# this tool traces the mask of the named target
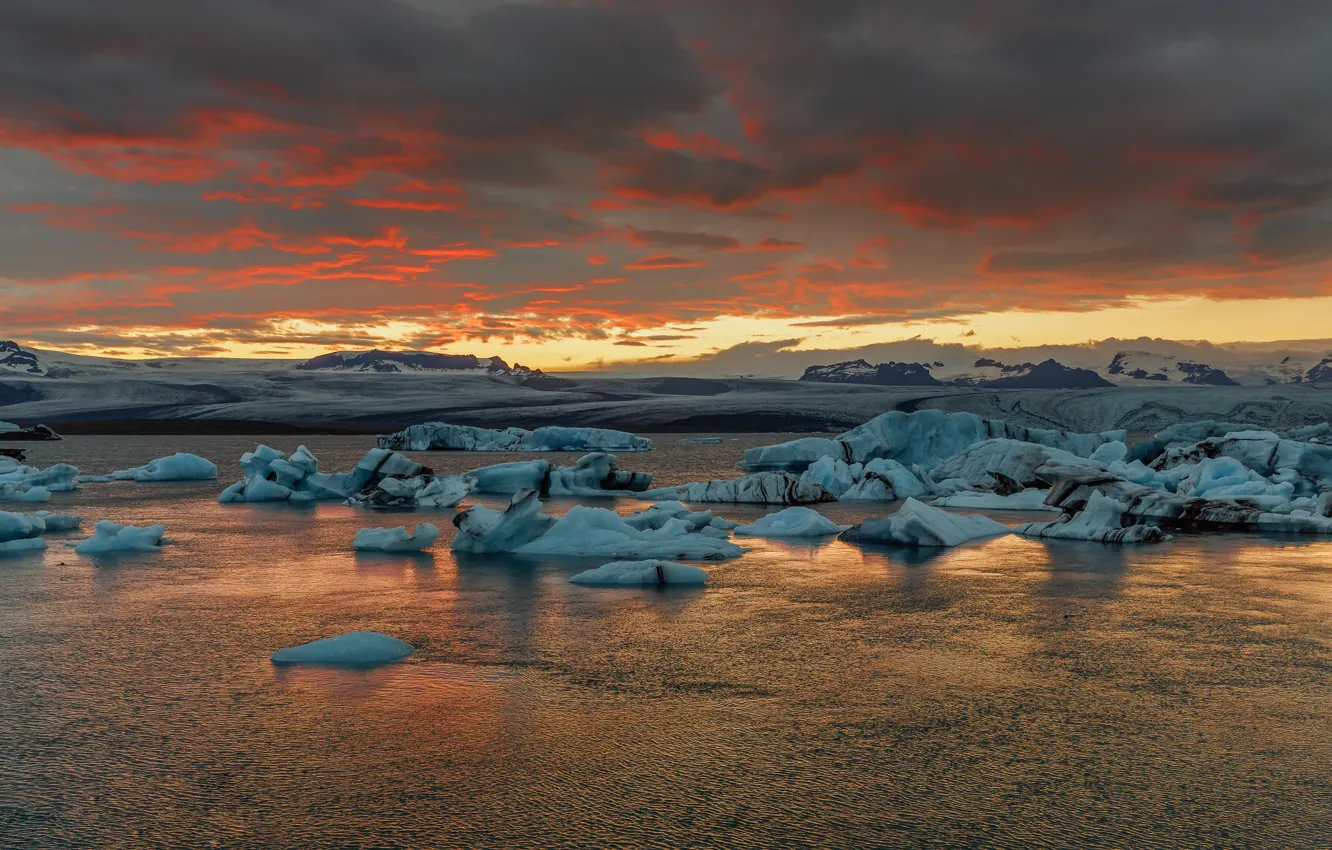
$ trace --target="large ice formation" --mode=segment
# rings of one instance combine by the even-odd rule
[[[81,476],[79,481],[87,483],[104,483],[114,481],[156,482],[210,480],[217,477],[217,467],[210,461],[202,457],[188,453],[177,453],[155,459],[141,466],[123,470],[118,470],[103,476]]]
[[[652,490],[641,493],[641,498],[652,500],[675,500],[685,502],[716,503],[740,503],[798,505],[835,501],[836,497],[820,484],[804,481],[799,477],[787,472],[761,472],[730,480],[714,480]]]
[[[807,507],[794,506],[765,516],[748,525],[741,525],[734,530],[736,535],[775,538],[792,537],[814,537],[835,535],[851,527],[847,525],[838,525],[821,514]]]
[[[1013,528],[1017,535],[1054,539],[1078,540],[1117,544],[1156,543],[1170,538],[1158,527],[1133,524],[1131,518],[1126,526],[1124,516],[1126,506],[1094,490],[1083,509],[1075,513],[1067,513],[1052,521],[1026,523]]]
[[[428,422],[409,427],[397,433],[379,436],[379,447],[403,451],[440,451],[444,450],[512,452],[531,451],[545,452],[604,451],[621,452],[646,451],[652,448],[651,440],[621,431],[592,428],[548,426],[529,431],[519,428],[497,430],[435,422]]]
[[[361,551],[398,552],[415,552],[430,548],[440,536],[440,531],[434,524],[425,523],[417,525],[410,534],[405,526],[389,528],[362,528],[357,531],[353,540],[353,548]]]

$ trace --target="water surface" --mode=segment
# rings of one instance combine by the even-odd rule
[[[95,519],[166,524],[171,544],[160,555],[85,558],[56,543],[45,553],[0,559],[0,848],[837,847],[1328,847],[1332,832],[1332,543],[1252,536],[1182,537],[1168,545],[1131,549],[1002,538],[930,555],[741,539],[754,550],[741,559],[709,565],[706,589],[608,589],[571,586],[567,577],[600,561],[451,557],[452,513],[373,515],[339,505],[217,505],[216,493],[239,474],[235,459],[255,437],[83,437],[29,447],[30,462],[71,461],[91,474],[131,466],[176,449],[208,455],[223,471],[219,482],[89,485],[46,506]],[[410,661],[366,671],[272,667],[273,649],[355,629],[384,630],[418,647]],[[678,436],[657,436],[658,451],[622,457],[624,467],[654,472],[662,484],[733,475],[742,448],[781,439],[753,434],[719,445],[677,446]],[[357,527],[432,520],[446,532],[432,556],[354,555],[349,542]],[[266,442],[288,450],[305,441],[330,470],[347,469],[372,443],[368,437],[272,437]],[[445,453],[417,456],[446,472],[512,457]],[[837,505],[825,512],[843,523],[893,507]],[[722,515],[751,520],[764,510],[725,507]]]

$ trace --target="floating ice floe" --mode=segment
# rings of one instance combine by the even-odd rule
[[[355,506],[370,508],[407,508],[442,509],[454,507],[463,501],[476,487],[476,480],[469,476],[435,476],[430,473],[408,477],[384,477],[376,483],[349,497],[345,503]]]
[[[920,547],[952,547],[974,540],[1007,534],[1011,530],[1001,523],[982,515],[950,513],[924,504],[914,499],[908,499],[893,516],[868,519],[843,533],[840,538],[848,542],[886,544]]]
[[[793,537],[815,537],[835,535],[852,527],[848,525],[839,525],[810,508],[794,506],[758,519],[752,524],[739,526],[734,530],[737,535],[772,538]]]
[[[44,521],[38,517],[17,513],[0,511],[0,542],[8,542],[23,539],[29,539],[39,537],[46,529]]]
[[[410,534],[404,525],[392,528],[364,528],[357,531],[353,541],[353,548],[362,551],[395,552],[414,552],[423,550],[432,546],[441,534],[434,524],[418,524]]]
[[[34,538],[23,538],[0,542],[0,556],[12,555],[44,550],[48,548],[48,543],[39,537]]]
[[[7,456],[0,456],[0,501],[35,503],[49,500],[52,492],[74,491],[78,484],[79,470],[72,465],[61,463],[42,469],[29,466]]]
[[[261,444],[254,452],[243,453],[240,463],[246,477],[225,489],[219,498],[222,503],[250,502],[344,500],[375,487],[386,477],[395,477],[405,479],[432,474],[428,468],[400,454],[380,448],[370,450],[349,473],[320,473],[318,459],[303,445],[288,457],[282,452]]]
[[[46,511],[39,511],[28,516],[35,520],[40,520],[44,528],[44,533],[76,530],[81,527],[82,520],[79,516],[67,514],[57,514]]]
[[[271,663],[282,665],[300,664],[359,667],[381,664],[397,661],[410,655],[415,650],[410,644],[388,635],[376,632],[357,631],[317,640],[301,645],[279,649],[270,656]]]
[[[0,483],[0,502],[27,503],[39,503],[49,501],[51,497],[51,491],[41,485],[27,485],[15,483]]]
[[[742,467],[747,470],[803,470],[822,457],[830,457],[850,463],[865,463],[878,458],[893,459],[907,466],[930,467],[975,443],[990,439],[1005,438],[1057,448],[1085,458],[1106,442],[1125,440],[1125,431],[1113,431],[1100,434],[1079,434],[1054,430],[1031,429],[997,420],[987,420],[970,413],[945,413],[935,410],[911,412],[890,411],[834,438],[804,438],[775,445],[753,448],[746,451]]]
[[[81,476],[79,480],[84,483],[105,483],[115,481],[159,482],[180,481],[212,480],[217,477],[217,467],[210,461],[202,457],[188,453],[177,453],[172,455],[155,459],[144,465],[124,470],[118,470],[103,476]]]
[[[1049,490],[1027,489],[1006,495],[1000,495],[994,492],[964,491],[933,499],[930,504],[936,507],[960,508],[976,510],[1034,511],[1049,512],[1059,512],[1059,508],[1044,504]]]
[[[678,444],[685,445],[722,444],[725,441],[720,437],[701,437],[699,438],[685,438],[678,440]]]
[[[1018,535],[1051,539],[1077,540],[1116,544],[1158,543],[1171,538],[1158,527],[1134,524],[1130,518],[1126,527],[1124,517],[1126,506],[1099,492],[1094,491],[1083,509],[1075,513],[1065,514],[1053,521],[1024,523],[1012,530]]]
[[[122,524],[107,520],[96,522],[94,536],[77,543],[68,543],[78,554],[102,554],[120,552],[156,552],[161,550],[165,528],[162,524],[140,527]]]
[[[708,513],[708,524],[700,526],[682,516],[653,515],[651,511],[625,518],[607,509],[575,505],[563,517],[555,518],[540,513],[539,495],[534,491],[524,491],[515,495],[506,510],[498,511],[478,505],[459,513],[453,520],[458,530],[451,547],[462,552],[535,555],[704,560],[738,557],[745,550],[719,537]]]
[[[570,582],[577,584],[603,586],[680,585],[704,585],[707,579],[707,573],[698,567],[660,560],[638,560],[634,561],[618,561],[605,564],[599,567],[581,572],[571,577]]]
[[[379,447],[403,451],[441,451],[445,450],[510,452],[519,451],[571,452],[578,451],[602,451],[621,452],[646,451],[652,448],[651,440],[626,432],[606,429],[550,426],[529,431],[519,428],[497,430],[435,422],[430,422],[411,426],[394,434],[379,436]]]
[[[735,480],[713,480],[651,490],[641,493],[640,498],[651,500],[670,500],[705,503],[739,503],[797,505],[835,501],[836,497],[821,485],[804,481],[788,472],[763,472],[751,474]]]

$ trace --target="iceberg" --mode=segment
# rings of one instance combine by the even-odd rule
[[[341,666],[369,666],[397,661],[410,655],[415,650],[411,645],[391,636],[376,632],[358,631],[321,639],[297,646],[280,649],[270,656],[271,662],[278,665],[303,664]]]
[[[385,477],[376,484],[348,498],[345,503],[352,506],[378,509],[398,508],[446,509],[454,507],[463,501],[476,488],[476,479],[470,476],[450,476],[440,477],[427,474],[407,478]]]
[[[639,497],[648,500],[672,500],[685,502],[774,504],[797,505],[835,501],[836,497],[821,485],[803,481],[798,477],[786,472],[762,472],[752,474],[733,480],[713,480],[651,490],[642,493]]]
[[[849,463],[865,463],[878,458],[893,459],[903,464],[929,468],[975,443],[990,439],[1005,438],[1064,450],[1085,458],[1106,442],[1126,440],[1126,434],[1123,430],[1094,434],[1079,434],[1055,430],[1031,429],[997,420],[987,420],[970,413],[944,413],[936,409],[912,412],[890,411],[834,438],[804,438],[780,444],[746,450],[742,468],[748,471],[781,469],[796,471],[803,470],[822,457],[833,457]]]
[[[880,458],[866,463],[859,472],[856,482],[838,498],[843,501],[887,501],[924,496],[930,491],[930,487],[913,472],[898,461]]]
[[[392,528],[365,528],[358,530],[353,539],[353,548],[360,551],[397,552],[414,552],[423,550],[432,546],[441,534],[434,524],[418,524],[410,534],[404,525]]]
[[[761,518],[750,525],[741,525],[734,530],[737,535],[774,538],[789,537],[815,537],[835,535],[850,528],[850,525],[838,525],[810,508],[794,506]]]
[[[17,513],[0,511],[0,542],[8,542],[21,539],[27,539],[39,537],[46,529],[44,522],[38,517]]]
[[[533,490],[516,494],[505,511],[497,511],[478,505],[459,513],[453,520],[458,530],[451,548],[463,552],[533,555],[703,560],[737,557],[745,551],[732,543],[704,533],[711,525],[700,527],[683,518],[642,514],[626,519],[607,509],[577,505],[557,519],[540,513],[540,498]]]
[[[17,485],[13,492],[23,492],[35,487],[41,487],[50,492],[62,492],[75,490],[78,484],[79,469],[71,465],[60,462],[42,470],[23,464],[12,458],[0,454],[0,487],[7,485]]]
[[[685,438],[678,440],[678,444],[683,445],[723,444],[724,440],[720,437],[702,437],[698,438]]]
[[[144,465],[124,470],[118,470],[104,476],[82,477],[78,480],[87,483],[103,483],[118,481],[157,482],[211,480],[217,477],[217,467],[211,461],[191,453],[178,453],[155,459]]]
[[[1058,448],[1005,438],[977,442],[943,460],[931,469],[930,474],[935,481],[952,480],[965,482],[967,488],[975,490],[989,490],[1005,495],[1043,484],[1035,473],[1038,468],[1052,461],[1068,464],[1090,463],[1076,455]],[[1106,443],[1101,446],[1121,444]]]
[[[29,485],[17,483],[0,483],[0,502],[31,503],[39,503],[49,501],[51,497],[51,491],[41,485]]]
[[[555,467],[546,460],[517,461],[480,468],[465,474],[476,481],[476,491],[486,493],[511,494],[524,490],[534,490],[544,495],[569,496],[616,496],[624,493],[645,491],[651,484],[652,474],[618,470],[615,455],[602,452],[597,452],[583,456],[571,467]]]
[[[571,577],[570,582],[577,584],[607,586],[645,585],[703,585],[707,579],[707,573],[698,567],[660,560],[639,560],[635,561],[619,561],[608,563],[599,567],[581,572]]]
[[[1191,445],[1167,447],[1149,466],[1156,471],[1166,471],[1182,465],[1197,464],[1209,459],[1228,458],[1236,461],[1265,479],[1291,482],[1295,495],[1308,496],[1332,487],[1332,445],[1285,439],[1270,431],[1249,430],[1229,433],[1218,437],[1209,437]]]
[[[950,513],[909,498],[896,513],[889,517],[868,519],[843,533],[840,539],[855,543],[888,544],[919,547],[952,547],[974,540],[1007,534],[1011,530],[1001,523],[980,515]]]
[[[80,542],[67,544],[80,554],[102,554],[120,552],[159,552],[165,531],[164,525],[160,524],[143,527],[137,527],[103,520],[96,523],[94,536]]]
[[[815,484],[822,487],[838,499],[855,484],[863,469],[862,465],[850,466],[842,459],[825,456],[810,464],[800,476],[800,481],[805,484]]]
[[[411,426],[394,434],[378,436],[378,445],[382,448],[404,451],[480,451],[519,452],[523,451],[546,452],[601,451],[623,452],[646,451],[652,448],[651,440],[627,432],[604,429],[549,426],[530,431],[519,428],[497,430],[435,422],[429,422]]]
[[[12,555],[44,550],[48,548],[47,544],[42,538],[22,538],[18,539],[0,542],[0,556]]]
[[[1087,541],[1116,544],[1158,543],[1170,539],[1159,527],[1133,524],[1131,519],[1126,527],[1124,519],[1125,505],[1099,492],[1093,492],[1083,509],[1075,513],[1065,514],[1055,520],[1044,522],[1030,522],[1017,526],[1013,532],[1019,535],[1042,538]]]
[[[964,491],[936,498],[930,503],[937,507],[962,508],[977,510],[997,510],[1059,512],[1059,508],[1046,505],[1045,500],[1049,490],[1033,489],[1027,489],[1006,495],[990,492]]]
[[[244,453],[239,461],[246,477],[225,489],[218,500],[224,503],[290,501],[345,500],[377,486],[385,477],[408,478],[432,474],[428,468],[400,454],[380,448],[372,449],[348,473],[321,473],[317,459],[303,444],[289,457],[282,452],[261,444],[255,451]]]
[[[54,514],[47,511],[39,511],[28,516],[35,520],[41,520],[45,533],[74,530],[80,528],[82,520],[79,516],[66,514]]]

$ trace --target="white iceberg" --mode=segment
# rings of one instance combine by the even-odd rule
[[[318,460],[305,446],[301,446],[289,457],[282,452],[261,444],[255,451],[243,453],[240,463],[246,477],[225,489],[218,499],[223,503],[290,501],[344,500],[373,488],[387,477],[410,478],[430,473],[428,468],[400,454],[381,448],[371,449],[351,471],[346,473],[320,473]]]
[[[1001,523],[982,515],[950,513],[924,504],[914,499],[907,499],[901,508],[890,517],[869,519],[843,533],[841,539],[857,543],[870,543],[922,547],[952,547],[974,540],[1007,534],[1011,530]]]
[[[1169,538],[1159,527],[1134,524],[1131,519],[1126,527],[1124,517],[1126,505],[1098,492],[1093,492],[1083,509],[1075,513],[1065,514],[1055,520],[1044,522],[1032,522],[1019,525],[1012,530],[1018,535],[1051,539],[1077,540],[1115,544],[1161,543]]]
[[[1059,508],[1046,505],[1045,501],[1049,490],[1028,489],[1003,496],[993,492],[963,491],[933,499],[931,505],[938,507],[961,508],[977,510],[997,510],[1059,512]]]
[[[46,530],[44,522],[41,518],[18,513],[0,511],[0,542],[7,542],[22,539],[36,538]]]
[[[51,492],[62,492],[75,490],[78,484],[79,469],[71,465],[62,463],[55,464],[45,469],[39,469],[26,465],[6,456],[0,456],[0,489],[9,485],[17,485],[9,489],[14,493],[21,493],[39,487]]]
[[[853,467],[841,459],[825,456],[813,463],[800,474],[800,482],[807,484],[815,484],[822,487],[834,496],[839,498],[854,485],[863,469],[862,465],[858,464]]]
[[[603,452],[595,452],[582,457],[571,467],[555,467],[545,460],[518,461],[490,466],[470,471],[465,475],[475,480],[477,492],[511,494],[524,490],[533,490],[545,495],[568,496],[614,496],[629,492],[641,492],[651,486],[652,474],[618,470],[615,455]]]
[[[944,413],[935,409],[912,412],[890,411],[834,438],[804,438],[776,445],[752,448],[746,451],[742,467],[747,470],[802,470],[822,457],[832,457],[849,463],[865,463],[878,458],[894,459],[905,465],[929,468],[975,443],[990,439],[1005,438],[1062,449],[1080,457],[1088,456],[1105,443],[1124,440],[1126,436],[1123,430],[1094,434],[1078,434],[1055,430],[1031,429],[997,420],[987,420],[970,413]]]
[[[16,483],[0,483],[0,502],[29,503],[41,503],[51,500],[51,491],[41,485],[31,485]]]
[[[137,527],[106,520],[96,522],[94,536],[80,542],[67,544],[80,554],[102,554],[120,552],[155,552],[160,551],[165,531],[164,525],[159,524],[143,527]]]
[[[346,504],[354,506],[372,508],[407,508],[442,509],[454,507],[463,501],[476,487],[476,479],[470,476],[436,476],[428,474],[413,476],[409,478],[385,477],[371,487],[348,498]]]
[[[45,511],[39,511],[28,516],[35,520],[40,520],[44,528],[44,533],[75,530],[81,527],[82,520],[79,516],[67,514],[56,514]]]
[[[820,485],[803,481],[798,477],[786,472],[763,472],[748,475],[739,479],[699,482],[647,491],[640,494],[640,498],[651,500],[668,500],[707,503],[742,503],[796,505],[835,501],[836,497]]]
[[[410,655],[415,650],[411,645],[391,636],[376,632],[358,631],[321,639],[297,646],[280,649],[270,656],[271,663],[280,665],[299,664],[345,666],[367,666],[397,661]]]
[[[772,538],[791,537],[814,537],[835,535],[851,527],[847,525],[839,525],[810,508],[794,506],[758,519],[752,524],[739,526],[734,530],[737,535]]]
[[[434,524],[425,523],[417,525],[410,534],[404,526],[389,528],[364,528],[357,531],[353,540],[353,548],[362,551],[397,552],[414,552],[423,550],[432,546],[441,534]]]
[[[660,560],[638,560],[634,561],[618,561],[605,564],[599,567],[581,572],[571,577],[570,582],[577,584],[607,586],[646,585],[704,585],[707,579],[707,573],[698,567]]]
[[[606,429],[550,426],[529,431],[519,428],[497,430],[435,422],[429,422],[411,426],[394,434],[379,436],[379,447],[404,451],[542,451],[546,452],[599,451],[626,452],[651,450],[651,440],[626,432]]]
[[[538,493],[526,491],[516,495],[506,510],[497,511],[478,505],[460,513],[453,519],[458,531],[452,544],[454,550],[477,553],[513,553],[519,555],[532,555],[699,560],[738,557],[744,550],[732,543],[704,533],[711,525],[700,528],[686,519],[645,514],[624,518],[607,509],[575,505],[563,517],[555,518],[541,514]]]
[[[851,468],[857,471],[857,481],[838,498],[842,501],[889,501],[923,496],[930,492],[930,486],[904,465],[895,460],[880,458],[863,465],[856,465]]]
[[[105,476],[81,477],[79,481],[87,483],[104,483],[114,481],[157,482],[211,480],[217,478],[217,467],[211,461],[191,453],[177,453],[172,455],[155,459],[144,465],[124,470],[115,471]]]

